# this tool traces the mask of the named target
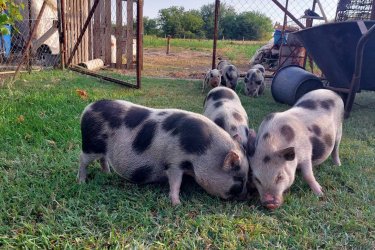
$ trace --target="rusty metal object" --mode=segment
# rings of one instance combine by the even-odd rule
[[[282,10],[297,24],[300,28],[305,29],[305,26],[300,22],[299,22],[297,18],[292,14],[283,6],[282,6],[280,2],[276,0],[272,0],[272,2],[273,2]]]
[[[44,12],[45,8],[47,4],[47,1],[45,0],[43,3],[36,20],[30,36],[26,44],[25,51],[27,53],[24,53],[20,62],[14,74],[13,79],[14,80],[19,72],[21,66],[24,62],[28,55],[27,51],[28,52],[30,48],[32,39],[38,27],[42,16]]]
[[[215,69],[216,67],[216,57],[217,49],[218,31],[218,19],[220,11],[220,0],[216,0],[215,3],[215,8],[214,25],[214,31],[213,44],[213,48],[212,65],[212,69]]]
[[[375,25],[373,25],[359,40],[356,49],[356,55],[355,60],[354,71],[350,87],[348,96],[346,100],[345,107],[345,118],[349,117],[355,97],[356,93],[359,89],[361,80],[362,72],[363,61],[364,51],[366,45],[369,40],[375,36]]]
[[[141,72],[143,68],[143,7],[144,1],[142,0],[138,0],[137,3],[137,40],[136,53],[137,63],[136,67],[137,83],[136,88],[141,88]]]
[[[93,72],[82,67],[75,65],[72,66],[68,68],[70,69],[79,73],[80,73],[96,77],[107,81],[112,82],[125,86],[133,88],[137,88],[137,86],[133,84],[129,83],[125,81],[114,78],[108,76],[104,76]]]

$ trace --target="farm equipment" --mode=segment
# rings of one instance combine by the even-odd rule
[[[327,81],[327,88],[342,94],[345,104],[345,117],[349,116],[357,92],[364,90],[375,91],[375,21],[347,21],[349,22],[330,23],[317,26],[299,31],[293,33],[301,42],[323,73]]]

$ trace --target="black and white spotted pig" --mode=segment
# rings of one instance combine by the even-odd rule
[[[221,85],[232,89],[235,90],[236,88],[239,76],[239,73],[236,67],[232,64],[225,60],[219,61],[217,69],[220,71],[221,75]]]
[[[210,86],[210,87],[214,88],[220,85],[221,81],[221,75],[219,70],[217,69],[211,69],[206,73],[202,86],[202,93],[205,91],[206,87]]]
[[[168,180],[170,187],[170,197],[173,205],[180,204],[179,194],[182,178],[184,174],[193,176],[199,185],[212,195],[218,196],[224,199],[234,198],[246,194],[246,185],[248,170],[248,162],[246,154],[241,148],[229,135],[210,120],[202,115],[175,109],[154,109],[119,100],[103,100],[92,103],[85,108],[81,118],[82,148],[78,178],[78,182],[85,182],[87,174],[87,166],[93,161],[99,159],[103,170],[109,173],[109,165],[121,176],[134,183],[147,183],[164,181]]]
[[[204,110],[203,115],[204,115],[213,121],[219,126],[229,133],[232,137],[239,141],[243,146],[246,150],[249,132],[248,121],[248,117],[246,112],[241,103],[240,99],[236,93],[236,92],[231,89],[224,87],[218,87],[213,89],[208,93],[204,103]]]
[[[248,71],[245,76],[244,81],[244,85],[245,94],[248,96],[256,97],[263,94],[265,87],[264,78],[265,70],[263,66],[259,64],[257,64],[248,70]]]
[[[322,89],[312,91],[302,96],[292,108],[284,112],[270,114],[264,119],[259,128],[256,140],[249,142],[249,148],[248,153],[253,175],[253,180],[259,192],[262,204],[270,209],[274,209],[280,206],[283,201],[283,194],[294,182],[296,169],[300,169],[304,178],[316,195],[324,195],[320,185],[316,180],[313,173],[313,167],[322,163],[331,155],[335,165],[341,165],[339,157],[339,146],[342,134],[342,126],[344,107],[342,99],[335,92],[328,90]]]

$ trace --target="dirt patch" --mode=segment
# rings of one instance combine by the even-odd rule
[[[175,48],[167,56],[165,49],[161,48],[154,48],[150,49],[144,49],[144,69],[143,74],[144,76],[161,77],[186,78],[195,79],[199,79],[203,78],[205,72],[210,69],[212,63],[211,52],[206,51],[202,51],[186,50]]]

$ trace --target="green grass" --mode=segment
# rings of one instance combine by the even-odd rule
[[[372,92],[359,95],[351,117],[345,121],[341,152],[342,167],[334,167],[330,159],[316,170],[316,178],[326,190],[326,197],[318,199],[299,175],[281,208],[273,212],[262,209],[257,197],[245,202],[225,202],[206,193],[197,185],[190,181],[183,183],[181,195],[182,206],[172,207],[168,199],[168,185],[135,185],[128,183],[114,174],[107,175],[100,172],[98,163],[90,167],[88,184],[78,185],[76,181],[80,143],[79,116],[88,103],[102,98],[123,99],[147,106],[161,108],[180,108],[201,113],[204,95],[200,93],[201,81],[143,79],[143,88],[139,90],[130,89],[67,71],[49,71],[24,76],[12,86],[0,88],[0,249],[22,248],[69,249],[84,248],[111,249],[134,248],[173,249],[275,249],[314,249],[318,248],[337,249],[373,249],[375,245],[375,129],[375,98]],[[257,128],[264,116],[270,112],[285,110],[287,106],[274,103],[268,88],[264,97],[253,99],[240,95],[249,116],[251,126]],[[76,89],[86,90],[89,98],[85,101],[77,95]]]
[[[255,53],[258,48],[268,42],[260,41],[242,41],[222,40],[218,40],[217,45],[218,52],[222,51],[224,56],[228,58],[229,60],[233,60],[239,56],[250,59]],[[213,40],[203,39],[179,39],[171,38],[170,43],[172,48],[179,48],[188,49],[196,51],[212,51],[213,44]],[[144,36],[144,48],[155,48],[166,47],[167,42],[167,38],[160,38],[153,36]]]

